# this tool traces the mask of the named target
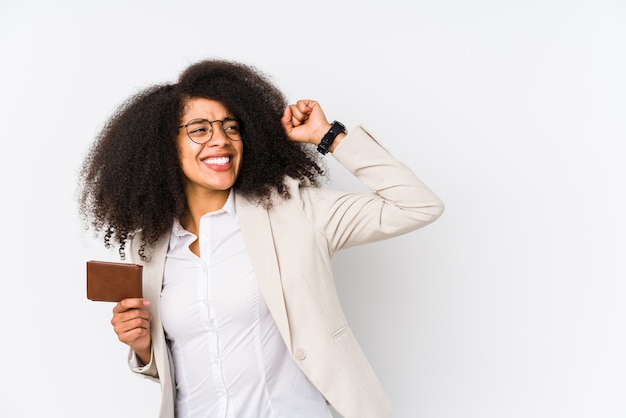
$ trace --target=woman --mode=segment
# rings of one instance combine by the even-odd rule
[[[114,307],[112,323],[120,341],[130,346],[129,361],[132,371],[160,382],[162,390],[161,417],[330,417],[329,403],[344,417],[384,417],[390,415],[389,401],[347,324],[336,293],[330,259],[335,252],[343,248],[396,236],[423,227],[439,217],[444,207],[439,199],[405,166],[389,154],[362,126],[347,134],[341,123],[329,123],[319,103],[304,99],[288,106],[282,93],[256,68],[239,63],[220,60],[206,60],[187,67],[176,83],[154,86],[131,97],[107,123],[85,160],[81,174],[80,211],[95,230],[104,234],[105,246],[117,245],[122,257],[144,265],[144,298],[122,300]],[[319,159],[328,151],[372,191],[362,194],[333,191],[319,187],[324,174]]]

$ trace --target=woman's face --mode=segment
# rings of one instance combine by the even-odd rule
[[[186,179],[186,193],[189,199],[190,194],[203,198],[215,196],[220,196],[225,201],[229,190],[235,182],[240,170],[243,154],[243,144],[235,121],[228,119],[235,117],[220,102],[202,98],[192,98],[186,103],[185,112],[180,123],[187,126],[180,127],[177,139],[181,166]],[[207,141],[203,144],[195,143]]]

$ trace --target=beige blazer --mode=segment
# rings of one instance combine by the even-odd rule
[[[389,416],[392,406],[347,323],[336,292],[330,258],[340,249],[397,236],[427,225],[439,217],[443,210],[442,202],[404,165],[398,161],[362,127],[356,127],[335,149],[333,157],[370,189],[372,193],[348,193],[310,186],[291,179],[289,183],[291,198],[278,204],[270,212],[236,193],[235,198],[237,216],[263,296],[293,359],[326,399],[342,416],[350,418],[379,418]],[[166,234],[153,249],[151,262],[144,263],[144,295],[151,301],[153,354],[150,366],[142,375],[159,381],[162,389],[161,417],[174,418],[175,392],[173,365],[166,342],[159,312],[159,305],[165,259],[170,235]],[[129,253],[135,256],[142,237],[138,233],[131,243]]]

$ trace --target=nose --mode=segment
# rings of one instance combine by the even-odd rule
[[[223,129],[223,125],[220,121],[213,121],[211,126],[212,130],[211,140],[207,141],[206,145],[222,145],[226,143],[230,143],[230,139],[226,135]],[[218,125],[216,122],[220,122]]]

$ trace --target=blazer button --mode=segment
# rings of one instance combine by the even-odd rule
[[[296,358],[299,360],[304,360],[306,357],[306,351],[302,349],[298,349],[295,354]]]

